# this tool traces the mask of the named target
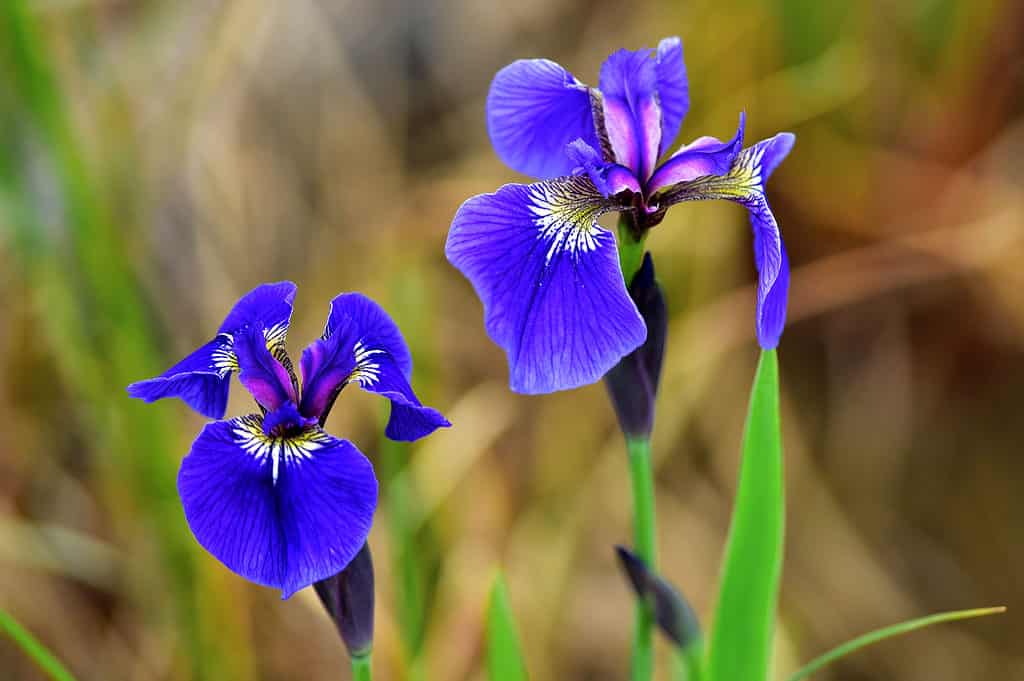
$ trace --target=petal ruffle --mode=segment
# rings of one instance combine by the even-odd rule
[[[603,197],[585,175],[528,185],[508,184],[495,193],[472,197],[461,206],[453,221],[445,249],[448,260],[470,280],[483,304],[488,335],[507,352],[512,390],[524,393],[543,393],[573,388],[597,381],[622,357],[643,343],[647,332],[644,323],[627,292],[619,266],[614,237],[595,222],[602,213],[619,207]]]
[[[220,336],[194,352],[159,376],[154,378],[133,383],[126,388],[130,396],[150,403],[166,397],[177,397],[205,417],[217,419],[222,418],[226,410],[230,386],[230,375],[235,365],[230,338]]]
[[[665,38],[659,43],[656,58],[657,88],[662,120],[659,156],[664,154],[675,140],[689,107],[688,81],[681,41],[678,37]]]
[[[370,530],[377,501],[377,482],[370,462],[350,443],[314,429],[293,438],[272,438],[264,435],[258,415],[207,424],[184,459],[178,477],[178,487],[188,524],[199,543],[231,570],[259,584],[282,589],[284,599],[303,587],[341,572],[363,545]]]
[[[565,152],[566,145],[580,137],[593,147],[599,148],[589,89],[557,63],[544,59],[517,60],[504,68],[494,77],[487,99],[487,122],[491,141],[499,157],[514,170],[536,178],[546,179],[568,174],[572,169],[572,164]]]
[[[682,147],[656,169],[648,182],[648,190],[652,195],[669,186],[708,175],[720,175],[728,172],[742,147],[745,129],[745,115],[741,114],[737,132],[731,140],[723,142],[716,138],[707,136],[699,138],[690,144]]]
[[[631,169],[641,181],[649,177],[657,161],[661,140],[661,111],[658,101],[657,89],[658,83],[656,63],[651,57],[651,50],[643,49],[638,51],[620,50],[609,56],[602,66],[599,80],[602,97],[603,120],[606,132],[617,162]]]
[[[393,440],[411,441],[424,437],[440,427],[451,425],[437,410],[423,406],[414,393],[409,383],[412,367],[410,353],[398,327],[386,312],[376,303],[362,294],[348,293],[337,296],[331,303],[331,311],[325,330],[325,337],[311,345],[303,354],[302,367],[306,393],[303,398],[303,414],[319,416],[345,384],[353,380],[363,389],[387,397],[393,405],[385,434]]]

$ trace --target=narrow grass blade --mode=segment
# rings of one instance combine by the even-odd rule
[[[740,476],[728,542],[726,547],[709,652],[708,677],[711,681],[767,681],[781,569],[784,527],[784,501],[779,404],[778,364],[775,350],[764,350],[761,355],[752,390],[742,449]]]
[[[526,681],[527,675],[515,626],[514,618],[509,603],[507,589],[503,576],[499,573],[495,578],[490,595],[487,614],[487,664],[489,681]]]
[[[1007,610],[1004,606],[946,612],[915,619],[878,629],[851,640],[821,655],[790,676],[788,681],[799,681],[808,677],[835,661],[872,644],[936,624],[1003,613]]]
[[[0,629],[13,640],[15,644],[25,652],[35,663],[39,668],[55,681],[75,681],[74,677],[52,653],[29,632],[23,627],[7,612],[0,610]]]

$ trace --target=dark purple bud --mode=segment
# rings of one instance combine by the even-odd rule
[[[686,649],[701,638],[700,625],[692,608],[683,596],[667,581],[650,570],[644,561],[624,547],[617,546],[616,550],[622,566],[638,598],[643,599],[651,604],[657,624],[666,636],[680,649]]]
[[[628,438],[649,436],[653,427],[656,396],[659,382],[667,330],[667,311],[662,291],[655,278],[654,266],[650,253],[646,253],[642,265],[635,275],[629,287],[629,292],[647,326],[647,338],[641,346],[621,359],[604,377],[606,386],[623,432]]]
[[[313,584],[316,592],[330,617],[336,625],[351,658],[368,656],[372,648],[374,621],[374,576],[371,556],[368,544],[364,544],[363,548],[339,574]]]

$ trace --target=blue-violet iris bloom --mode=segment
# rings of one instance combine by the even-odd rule
[[[447,259],[470,280],[483,303],[488,335],[508,353],[511,389],[525,393],[544,393],[592,383],[645,341],[646,329],[623,280],[613,235],[597,223],[598,216],[614,210],[623,213],[635,240],[661,221],[670,205],[692,200],[727,199],[746,206],[753,227],[755,263],[759,272],[756,320],[758,340],[764,348],[776,347],[784,325],[789,274],[787,258],[777,224],[765,197],[764,182],[793,146],[794,136],[785,132],[743,149],[744,116],[734,137],[727,141],[702,136],[661,161],[677,135],[689,105],[688,84],[680,39],[668,37],[654,50],[621,50],[608,57],[601,69],[598,88],[586,86],[560,65],[545,59],[519,60],[497,72],[486,103],[489,134],[499,156],[515,170],[541,180],[531,184],[507,184],[494,193],[475,196],[462,205],[453,219],[446,246]]]
[[[257,403],[260,413],[207,423],[178,471],[178,488],[187,520],[197,541],[231,570],[259,584],[279,588],[285,598],[301,588],[339,573],[364,546],[377,503],[378,485],[371,464],[352,443],[326,433],[322,427],[337,396],[350,382],[391,400],[391,413],[385,435],[394,440],[416,440],[449,423],[438,411],[422,405],[410,388],[411,356],[399,329],[379,304],[358,293],[341,294],[333,300],[324,334],[301,353],[302,390],[284,345],[296,289],[291,281],[261,285],[237,301],[214,338],[160,376],[130,385],[129,395],[148,401],[177,396],[206,417],[223,419],[231,375],[236,372]]]

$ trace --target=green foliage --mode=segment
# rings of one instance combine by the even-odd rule
[[[708,678],[712,681],[766,681],[768,675],[782,560],[784,509],[777,356],[774,350],[764,350],[761,355],[752,391],[743,444],[739,484],[723,566],[708,660]]]
[[[487,659],[488,677],[490,681],[526,681],[527,675],[519,642],[516,632],[514,619],[509,603],[507,589],[503,576],[499,573],[495,578],[490,595],[487,614]]]
[[[936,624],[996,614],[1005,612],[1006,607],[991,607],[942,613],[911,620],[869,632],[837,647],[818,657],[790,676],[788,681],[801,681],[835,661],[872,644]]]
[[[39,668],[55,681],[75,681],[73,676],[51,652],[9,614],[0,609],[0,629],[12,639],[16,645],[24,651],[35,663]]]

